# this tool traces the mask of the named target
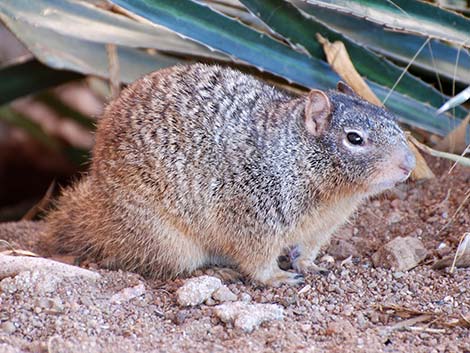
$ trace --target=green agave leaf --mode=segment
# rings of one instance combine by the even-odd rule
[[[235,56],[250,64],[304,86],[325,89],[333,87],[336,83],[337,77],[326,64],[295,51],[270,38],[210,9],[206,6],[191,1],[180,0],[176,2],[169,0],[112,0],[118,5],[126,9],[150,20],[191,37],[201,43]],[[435,109],[422,103],[395,92],[389,98],[387,105],[401,116],[402,121],[408,122],[440,135],[446,135],[461,119],[456,119],[456,124],[445,115],[435,117]],[[373,83],[369,83],[378,96],[383,99],[389,93],[389,89]]]
[[[65,69],[81,73],[87,75],[95,75],[105,78],[109,78],[108,61],[105,45],[78,39],[61,35],[51,30],[37,27],[33,27],[20,21],[16,21],[0,13],[0,17],[6,25],[27,47],[36,57],[40,61],[49,66],[58,69]],[[139,50],[125,47],[118,47],[118,53],[120,68],[120,80],[125,83],[129,83],[149,72],[162,68],[174,65],[182,61],[163,55],[151,55]]]
[[[455,118],[449,118],[449,116],[445,114],[438,114],[435,108],[413,99],[395,92],[389,96],[386,106],[397,114],[399,121],[422,129],[440,136],[445,136],[454,129],[459,126],[463,119]],[[389,89],[370,81],[366,81],[369,86],[382,101],[388,95]],[[467,143],[470,143],[470,126],[467,129]]]
[[[339,40],[344,43],[356,68],[362,75],[379,84],[395,89],[400,92],[423,102],[428,102],[437,108],[441,106],[448,98],[430,85],[406,72],[395,87],[396,82],[402,74],[403,70],[385,59],[378,56],[365,48],[355,43],[348,38],[317,21],[315,17],[307,16],[291,4],[283,0],[240,0],[244,5],[276,32],[285,37],[294,46],[300,46],[313,56],[319,58],[324,58],[323,49],[315,38],[315,33],[320,33],[331,41]],[[464,109],[460,109],[457,113],[459,117],[464,117],[467,113]]]
[[[409,32],[418,34],[429,37],[451,42],[459,46],[470,47],[470,39],[469,34],[470,20],[454,12],[443,9],[429,3],[413,0],[395,0],[391,1],[379,0],[305,0],[309,3],[349,14],[366,19],[394,30]]]
[[[127,10],[186,36],[190,37],[198,42],[225,53],[257,67],[287,79],[308,86],[315,86],[319,87],[332,86],[338,80],[338,76],[332,72],[324,62],[312,59],[307,56],[292,50],[283,44],[228,17],[213,11],[208,7],[192,1],[186,0],[173,1],[169,0],[113,0],[111,1]]]
[[[419,51],[426,39],[415,35],[386,30],[381,26],[366,20],[313,4],[308,4],[301,0],[293,1],[302,10],[313,16],[326,25],[346,35],[355,41],[382,55],[401,63],[405,66],[409,64],[415,55]],[[433,75],[437,74],[451,81],[455,81],[465,85],[470,84],[470,53],[465,48],[461,50],[436,40],[430,40],[429,45],[425,46],[412,63],[412,66],[424,70]]]
[[[391,59],[405,66],[410,63],[425,41],[421,36],[399,32],[387,30],[381,25],[356,17],[327,8],[305,2],[305,0],[291,0],[293,4],[303,11],[312,16],[318,21],[350,38],[355,42]],[[436,40],[430,40],[428,45],[424,47],[412,63],[412,67],[416,68],[421,72],[425,72],[430,76],[439,75],[441,79],[447,80],[465,86],[470,83],[470,53],[468,49],[458,48]],[[249,25],[267,31],[266,25],[255,16],[251,15],[243,5],[237,0],[204,0],[209,6],[231,17],[238,18]]]
[[[304,86],[325,89],[333,87],[338,78],[325,63],[297,52],[286,46],[266,36],[203,6],[190,1],[132,1],[126,2],[122,1],[124,7],[137,7],[136,13],[155,21],[162,15],[164,21],[158,22],[172,29],[181,31],[183,35],[190,36],[204,44],[225,52],[253,65]],[[20,21],[15,21],[1,12],[2,18],[7,25],[28,47],[41,60],[52,67],[65,68],[87,74],[92,74],[104,77],[108,77],[107,60],[104,45],[61,35],[52,30],[33,27]],[[395,92],[390,97],[387,104],[391,109],[404,115],[400,118],[406,121],[418,121],[418,126],[443,136],[456,125],[445,114],[437,118],[433,117],[434,109],[414,100]],[[175,64],[179,61],[165,56],[153,56],[135,49],[118,47],[121,70],[121,78],[123,82],[130,82],[147,72]],[[371,85],[380,98],[388,94],[388,89],[375,85]]]
[[[192,41],[185,39],[166,29],[158,26],[137,22],[126,17],[104,10],[85,2],[68,0],[1,0],[0,5],[0,12],[5,16],[36,28],[44,28],[65,36],[97,43],[108,43],[135,48],[142,47],[194,56],[215,58],[219,60],[227,60],[228,58],[220,53],[216,53]]]
[[[0,105],[29,94],[38,92],[61,84],[73,80],[82,78],[82,76],[74,72],[66,71],[60,71],[54,70],[42,64],[35,60],[19,63],[0,69]]]
[[[214,10],[224,14],[232,18],[239,19],[243,23],[248,25],[260,31],[270,33],[272,36],[277,37],[277,34],[272,32],[270,28],[262,21],[257,17],[247,11],[246,7],[237,0],[205,0],[203,1],[199,1],[204,3]]]

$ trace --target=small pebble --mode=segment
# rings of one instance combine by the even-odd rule
[[[343,314],[346,316],[351,316],[354,310],[354,307],[352,305],[348,304],[343,307]]]
[[[1,323],[0,325],[0,329],[5,332],[5,333],[10,334],[14,333],[16,331],[16,327],[12,322],[8,321]]]
[[[174,319],[174,322],[179,325],[183,323],[185,323],[184,322],[188,316],[188,311],[186,310],[181,310],[177,312]]]
[[[400,222],[402,218],[401,214],[399,212],[395,211],[396,212],[392,212],[387,219],[388,224],[392,224]]]
[[[404,275],[404,273],[400,271],[396,272],[395,273],[394,271],[393,276],[395,279],[399,279],[403,277]]]
[[[212,298],[221,303],[229,301],[237,301],[237,296],[226,286],[224,285],[219,288],[212,294]]]
[[[240,301],[246,302],[250,302],[252,299],[251,295],[247,293],[241,293],[240,296]]]
[[[117,293],[116,293],[110,298],[111,303],[121,304],[129,301],[134,298],[141,296],[146,293],[145,287],[143,283],[141,283],[133,287],[131,287],[125,288]]]
[[[185,282],[183,286],[179,288],[176,292],[179,305],[184,306],[193,306],[201,304],[207,301],[211,297],[214,292],[222,286],[222,282],[218,278],[204,275],[204,276],[197,277],[189,279]]]

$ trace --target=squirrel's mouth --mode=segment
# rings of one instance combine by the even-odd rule
[[[410,176],[417,163],[413,154],[406,145],[404,145],[394,150],[388,158],[378,165],[375,173],[373,174],[369,189],[371,194],[376,194],[391,188],[397,184],[406,181]]]
[[[394,183],[396,186],[396,184],[404,182],[411,176],[412,170],[408,169],[405,169],[400,167],[399,170],[399,174]]]
[[[405,170],[401,168],[397,168],[397,169],[393,175],[388,176],[384,178],[383,175],[376,177],[374,181],[370,185],[368,189],[368,193],[372,195],[373,194],[377,194],[386,190],[392,188],[398,184],[406,181],[410,177],[412,170]]]

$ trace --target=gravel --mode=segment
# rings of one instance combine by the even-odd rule
[[[81,276],[60,276],[52,270],[27,269],[0,280],[0,352],[202,352],[427,352],[470,352],[470,325],[461,318],[470,319],[470,269],[458,268],[451,275],[448,270],[434,270],[431,265],[442,257],[454,254],[461,236],[470,229],[470,215],[467,203],[455,214],[466,198],[463,185],[470,185],[470,173],[459,166],[448,176],[449,164],[433,160],[432,167],[438,176],[437,180],[402,186],[398,190],[372,200],[359,210],[351,222],[337,232],[338,238],[354,246],[354,254],[343,260],[344,252],[323,256],[319,264],[330,271],[327,275],[307,274],[305,284],[298,287],[267,288],[251,282],[223,283],[213,278],[178,279],[171,281],[153,281],[129,272],[98,270],[99,280],[90,280]],[[408,271],[374,267],[371,257],[382,246],[398,236],[411,236],[420,240],[428,252],[428,257],[416,267]]]

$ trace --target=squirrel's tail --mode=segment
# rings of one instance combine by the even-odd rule
[[[94,241],[93,240],[97,236],[89,229],[91,224],[98,229],[97,224],[101,216],[99,211],[103,208],[95,204],[98,195],[92,191],[88,178],[84,178],[72,186],[63,190],[61,195],[55,203],[55,207],[49,212],[45,219],[46,226],[40,240],[42,248],[50,254],[64,254],[82,256],[87,257],[92,250]]]

